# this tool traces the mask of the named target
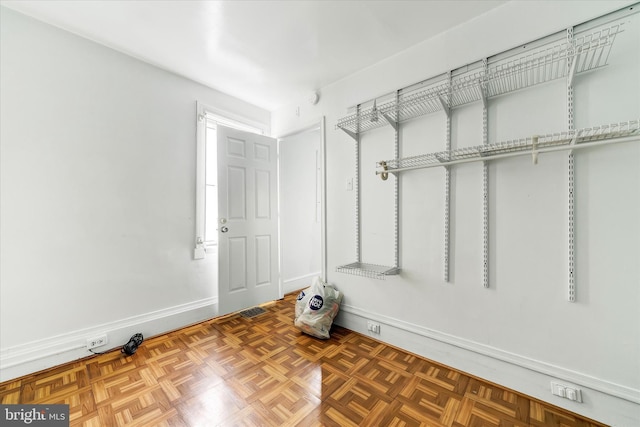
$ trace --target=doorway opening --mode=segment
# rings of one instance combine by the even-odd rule
[[[324,194],[324,119],[319,123],[278,138],[279,148],[279,184],[280,254],[280,278],[282,294],[290,293],[309,286],[315,276],[319,276],[326,281],[325,226],[326,220]]]

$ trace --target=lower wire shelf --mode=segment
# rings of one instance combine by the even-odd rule
[[[397,159],[386,160],[377,163],[377,167],[383,170],[376,170],[376,174],[386,174],[400,172],[407,170],[426,168],[478,161],[485,161],[514,155],[533,154],[537,151],[542,153],[548,151],[567,150],[592,146],[601,141],[624,141],[623,138],[640,136],[640,118],[629,121],[593,127],[502,142],[486,145],[461,148],[455,150],[438,152]]]
[[[359,262],[352,263],[336,267],[336,271],[339,272],[358,276],[371,278],[375,279],[384,280],[386,276],[399,274],[400,269],[396,267],[385,266],[373,264],[370,264]]]

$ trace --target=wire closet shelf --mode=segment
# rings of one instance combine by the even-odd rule
[[[525,55],[518,55],[516,59],[496,62],[488,67],[486,73],[482,70],[453,77],[450,82],[441,83],[407,93],[401,93],[397,100],[386,101],[377,106],[375,100],[372,106],[360,109],[359,113],[353,113],[339,120],[335,127],[353,135],[391,124],[399,123],[440,110],[445,110],[481,100],[505,94],[551,81],[596,69],[606,65],[617,34],[623,31],[623,23],[618,23],[588,34],[576,35],[572,44],[566,41],[538,48]]]
[[[390,275],[397,275],[399,272],[399,268],[359,262],[356,262],[336,267],[336,271],[339,272],[358,276],[381,280],[383,280]]]
[[[625,141],[630,138],[640,137],[640,119],[624,122],[557,133],[506,141],[487,145],[468,147],[450,151],[444,151],[378,162],[377,167],[383,169],[376,171],[376,174],[394,173],[410,170],[442,166],[477,161],[483,161],[507,157],[581,148],[614,142]]]

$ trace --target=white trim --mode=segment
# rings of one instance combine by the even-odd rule
[[[354,306],[343,304],[335,320],[336,324],[390,344],[470,374],[507,387],[530,396],[588,417],[614,425],[640,425],[640,390],[635,389],[506,351],[396,319],[370,312]],[[577,403],[551,395],[550,381],[555,381],[582,388],[584,403]],[[367,330],[367,320],[382,324],[379,334],[373,334]]]
[[[93,355],[86,348],[86,340],[91,337],[104,334],[108,334],[108,344],[104,347],[97,347],[94,351],[103,352],[120,346],[127,342],[132,334],[138,332],[142,333],[145,339],[177,329],[215,317],[218,312],[218,300],[214,297],[170,307],[75,331],[6,348],[0,349],[0,383],[5,381],[85,357]]]
[[[278,280],[279,298],[283,298],[285,294],[282,273],[282,261],[283,257],[282,250],[281,204],[281,182],[282,184],[281,175],[281,138],[276,138],[276,156],[277,160],[276,171],[277,188],[276,195],[277,233],[278,257]]]
[[[320,121],[321,145],[321,224],[321,270],[322,268],[321,276],[324,282],[328,280],[327,276],[328,272],[327,261],[327,203],[326,166],[326,121],[325,116],[322,116]]]
[[[285,132],[277,136],[276,135],[276,139],[283,139],[298,135],[302,133],[309,132],[317,130],[321,130],[324,122],[324,116],[319,120],[315,120],[304,126],[295,128]]]
[[[195,205],[195,212],[194,259],[195,257],[195,250],[204,249],[205,227],[205,196],[206,158],[205,154],[206,120],[202,116],[205,114],[206,106],[196,100],[196,168]]]
[[[210,106],[202,103],[198,103],[202,110],[198,109],[198,114],[205,114],[208,112],[215,115],[246,125],[253,128],[258,129],[262,132],[262,136],[267,134],[267,125],[264,123],[249,119],[241,115]]]

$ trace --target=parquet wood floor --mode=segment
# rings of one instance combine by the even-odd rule
[[[529,426],[595,427],[601,425],[514,392],[400,350],[343,328],[333,327],[331,340],[323,341],[303,334],[293,327],[295,293],[282,300],[265,305],[266,313],[253,318],[244,318],[237,314],[215,319],[146,340],[133,356],[125,356],[117,350],[0,384],[1,403],[70,404],[71,426],[99,427],[122,426],[407,426],[462,427]]]

